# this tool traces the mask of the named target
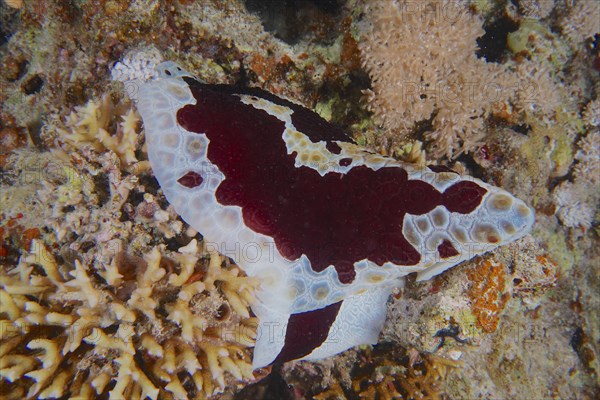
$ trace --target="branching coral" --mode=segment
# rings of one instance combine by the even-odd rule
[[[255,323],[248,309],[254,282],[218,254],[208,253],[193,238],[196,232],[184,231],[182,222],[160,194],[157,185],[148,174],[148,163],[134,154],[138,147],[137,118],[125,103],[114,103],[105,95],[100,103],[93,102],[71,114],[64,125],[59,118],[44,127],[45,140],[49,145],[60,146],[47,152],[20,150],[7,159],[7,181],[2,183],[3,214],[20,217],[17,225],[36,230],[3,229],[0,235],[2,253],[10,253],[0,266],[2,336],[0,362],[0,394],[7,398],[79,396],[87,398],[103,395],[113,398],[204,398],[253,378],[248,347],[252,347]],[[27,251],[19,260],[14,256]]]
[[[114,253],[114,249],[130,245],[130,251],[143,252],[154,239],[151,233],[155,232],[168,239],[182,232],[183,224],[177,217],[173,209],[150,193],[154,187],[148,177],[149,163],[144,160],[125,166],[117,153],[107,150],[87,133],[101,130],[99,126],[108,125],[113,127],[120,115],[119,110],[127,109],[126,105],[118,103],[101,113],[93,111],[86,118],[72,117],[78,121],[71,124],[73,130],[64,127],[58,118],[44,128],[46,140],[64,147],[68,152],[56,147],[47,152],[38,152],[27,149],[17,151],[7,159],[8,181],[0,184],[0,197],[3,201],[3,212],[10,216],[22,213],[25,227],[45,227],[54,234],[54,239],[71,252],[80,252],[81,246],[92,241],[97,247],[97,251],[86,256],[88,263],[97,258],[106,263],[103,255]],[[70,139],[60,136],[67,135]]]
[[[230,382],[254,379],[247,348],[253,344],[255,324],[248,311],[253,281],[240,275],[239,269],[233,265],[222,268],[223,259],[213,252],[207,260],[198,258],[196,240],[182,251],[173,254],[173,260],[162,256],[163,251],[156,247],[142,258],[125,260],[114,257],[113,262],[97,272],[76,260],[73,270],[60,263],[40,241],[34,241],[31,253],[22,257],[16,268],[2,271],[0,297],[2,304],[1,322],[0,391],[5,398],[53,398],[65,396],[86,398],[108,394],[109,398],[203,398],[221,390]]]
[[[135,154],[138,143],[138,130],[140,119],[136,111],[132,107],[125,111],[127,104],[119,102],[115,104],[107,93],[98,101],[91,100],[83,107],[77,107],[75,112],[70,113],[65,123],[66,130],[59,130],[61,137],[80,150],[85,145],[91,145],[97,152],[106,149],[110,150],[118,155],[121,162],[124,166],[137,162]]]

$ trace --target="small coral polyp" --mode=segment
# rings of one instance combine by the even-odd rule
[[[370,152],[356,145],[350,136],[304,107],[261,90],[203,83],[172,61],[157,65],[158,77],[141,85],[138,95],[138,109],[143,119],[149,159],[154,173],[168,200],[182,218],[222,251],[226,251],[249,276],[258,278],[261,283],[252,309],[259,319],[263,335],[258,335],[253,362],[255,368],[296,359],[315,360],[330,356],[356,345],[376,343],[385,318],[385,305],[392,288],[402,286],[406,274],[417,272],[419,280],[428,279],[465,260],[522,237],[533,225],[534,213],[526,204],[505,191],[474,178],[462,176],[446,168],[411,165]]]
[[[137,271],[129,271],[116,257],[111,265],[94,272],[75,260],[75,268],[68,273],[40,241],[33,240],[31,253],[22,257],[17,267],[0,275],[1,326],[0,375],[0,391],[6,399],[40,398],[93,398],[104,395],[117,399],[130,398],[205,398],[221,391],[232,378],[239,382],[254,379],[247,348],[253,345],[256,323],[249,315],[248,305],[252,297],[252,280],[241,275],[237,267],[222,267],[222,257],[212,252],[207,266],[192,252],[179,252],[168,262],[156,247],[142,259],[136,260]],[[198,244],[194,240],[184,250],[195,250]],[[180,273],[166,272],[173,267]]]

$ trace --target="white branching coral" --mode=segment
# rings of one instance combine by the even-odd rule
[[[195,239],[181,251],[173,254],[174,260],[163,257],[164,250],[155,247],[143,258],[115,259],[101,271],[85,267],[78,259],[72,269],[60,264],[42,242],[33,241],[31,253],[22,257],[16,268],[1,271],[0,297],[2,308],[0,315],[0,391],[6,399],[36,398],[43,399],[69,396],[73,398],[89,398],[105,395],[115,399],[132,398],[169,399],[206,398],[223,389],[226,385],[254,379],[248,350],[254,343],[255,321],[247,314],[254,283],[252,279],[243,277],[237,267],[223,264],[223,260],[218,254],[210,253],[208,259],[199,258],[197,244]]]
[[[431,120],[433,131],[425,136],[434,142],[432,156],[436,158],[444,155],[450,157],[472,150],[478,145],[484,134],[485,119],[490,113],[494,104],[505,102],[515,94],[516,80],[497,64],[487,63],[476,56],[477,44],[476,39],[484,34],[483,23],[479,17],[470,13],[466,3],[443,0],[429,0],[421,2],[381,0],[374,3],[368,10],[371,27],[359,44],[363,60],[363,65],[371,77],[373,90],[368,92],[369,107],[374,113],[377,119],[388,131],[403,135],[409,134],[419,122]]]

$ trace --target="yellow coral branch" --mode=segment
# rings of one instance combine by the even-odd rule
[[[34,358],[22,355],[4,355],[0,360],[0,377],[6,378],[9,382],[13,382],[18,379],[22,377],[25,373],[30,371],[35,367],[36,363]]]
[[[10,320],[16,320],[20,315],[20,311],[14,301],[12,297],[9,293],[2,289],[0,289],[0,308],[1,312],[6,313]]]
[[[52,254],[41,241],[37,239],[33,239],[31,243],[31,251],[25,258],[26,263],[32,263],[40,265],[43,268],[46,275],[54,284],[60,284],[63,280],[58,270],[57,262]]]
[[[70,375],[68,371],[63,371],[58,374],[52,381],[50,385],[40,393],[38,397],[39,399],[58,398],[62,397],[65,393],[65,389],[67,386],[67,382],[70,378]]]

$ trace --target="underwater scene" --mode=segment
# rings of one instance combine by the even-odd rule
[[[600,0],[0,0],[0,399],[229,399],[336,400],[381,399],[600,399]]]

